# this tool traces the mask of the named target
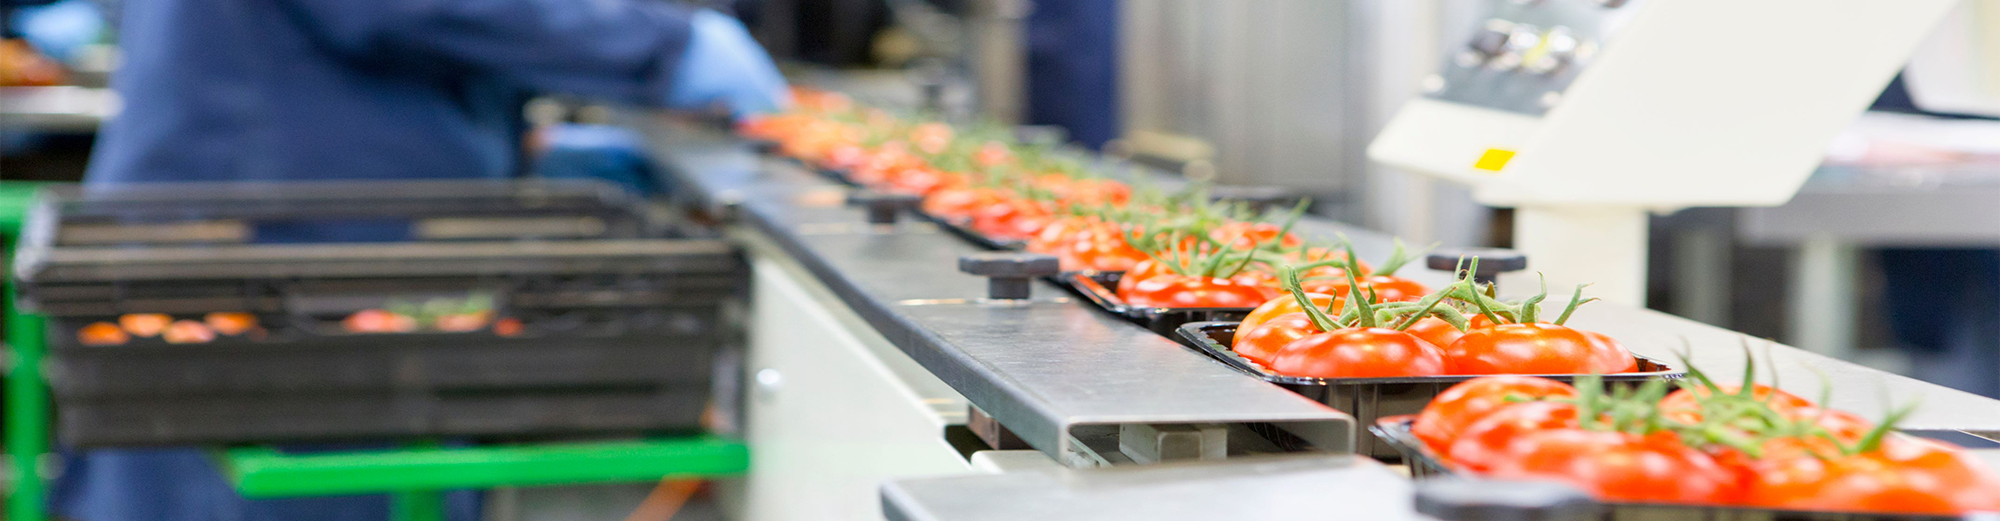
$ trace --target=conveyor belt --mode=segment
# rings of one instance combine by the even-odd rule
[[[1076,465],[1063,456],[1107,427],[1122,424],[1287,421],[1316,438],[1346,436],[1346,416],[1262,382],[1240,375],[1148,331],[1077,303],[1058,301],[1066,293],[1038,281],[1033,305],[1005,307],[978,304],[985,281],[956,271],[954,260],[975,247],[925,225],[906,222],[888,230],[864,225],[862,210],[840,206],[845,189],[785,162],[757,158],[746,145],[716,133],[688,128],[652,128],[656,148],[687,195],[716,207],[733,206],[741,219],[784,245],[903,351],[1040,450]],[[1818,397],[1822,374],[1834,387],[1832,406],[1878,417],[1886,404],[1920,400],[1924,406],[1903,425],[1910,430],[1965,431],[1992,437],[2000,434],[2000,401],[1882,372],[1658,312],[1594,303],[1580,309],[1570,324],[1616,336],[1637,353],[1668,361],[1687,350],[1695,363],[1720,381],[1739,380],[1747,347],[1758,356],[1761,369],[1775,368],[1781,387],[1808,397]],[[1364,258],[1384,258],[1392,245],[1384,235],[1333,222],[1308,219],[1297,230],[1311,236],[1347,235]],[[1404,274],[1434,285],[1444,283],[1446,274],[1411,268]],[[1532,274],[1503,281],[1511,294],[1532,287]]]

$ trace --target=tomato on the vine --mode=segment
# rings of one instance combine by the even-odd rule
[[[1670,433],[1642,436],[1625,432],[1561,429],[1528,433],[1512,443],[1508,457],[1489,471],[1499,477],[1550,479],[1569,483],[1603,500],[1695,504],[1730,504],[1738,498],[1740,487],[1737,475],[1724,468],[1708,455],[1684,445]]]
[[[1577,330],[1549,323],[1516,323],[1496,325],[1469,331],[1445,350],[1456,374],[1590,374],[1592,357],[1596,350],[1590,338]]]
[[[1589,365],[1589,372],[1600,374],[1609,374],[1633,372],[1638,371],[1638,363],[1636,357],[1620,343],[1607,335],[1591,331],[1581,331],[1591,342],[1592,348]]]
[[[1294,341],[1281,348],[1268,365],[1273,372],[1291,376],[1327,378],[1350,378],[1447,375],[1447,366],[1442,352],[1437,348],[1403,331],[1379,327],[1348,327],[1331,331],[1309,335]]]
[[[1230,277],[1231,280],[1243,285],[1257,288],[1265,294],[1267,300],[1285,296],[1279,285],[1277,276],[1265,271],[1256,269],[1245,269]]]
[[[1232,342],[1240,342],[1252,330],[1266,321],[1285,315],[1302,312],[1297,299],[1287,293],[1269,299],[1254,309],[1240,321]],[[1343,299],[1327,294],[1308,293],[1307,297],[1316,305],[1322,308],[1332,307],[1337,309]]]
[[[1117,285],[1116,294],[1123,300],[1130,300],[1129,295],[1140,282],[1157,276],[1174,274],[1175,270],[1167,262],[1156,259],[1150,258],[1136,264],[1132,269],[1126,271],[1121,277]],[[1187,265],[1183,263],[1181,268],[1185,269]]]
[[[1430,292],[1429,288],[1420,283],[1404,278],[1387,275],[1369,275],[1357,279],[1364,294],[1373,293],[1379,302],[1404,302],[1420,300]],[[1349,281],[1344,275],[1334,278],[1322,278],[1319,274],[1305,280],[1302,287],[1310,292],[1345,295],[1349,292]]]
[[[1274,245],[1284,248],[1295,248],[1301,245],[1303,241],[1297,235],[1286,232],[1282,226],[1273,223],[1235,221],[1225,223],[1210,230],[1209,238],[1234,248],[1243,249],[1255,246],[1267,246]]]
[[[1888,512],[1908,514],[1957,514],[1975,511],[2000,511],[2000,477],[1964,450],[1927,440],[1906,439],[1884,445],[1876,451],[1831,459],[1816,467],[1812,461],[1790,461],[1785,483],[1752,485],[1747,502],[1768,507],[1852,512]]]
[[[1165,308],[1251,308],[1265,301],[1264,292],[1259,288],[1241,285],[1225,278],[1169,274],[1151,277],[1137,283],[1128,296],[1121,295],[1127,304],[1135,306]]]
[[[1269,318],[1254,326],[1246,333],[1239,329],[1239,336],[1232,346],[1232,351],[1245,358],[1265,366],[1269,367],[1273,358],[1286,346],[1297,340],[1322,332],[1304,313],[1294,312]]]
[[[921,204],[921,209],[926,213],[934,216],[951,219],[969,219],[981,209],[996,205],[1008,197],[995,188],[961,186],[941,189],[926,195]]]
[[[1698,424],[1704,418],[1698,401],[1712,393],[1708,388],[1697,386],[1673,391],[1658,402],[1658,410],[1668,418],[1686,424]],[[1751,398],[1766,403],[1776,412],[1789,418],[1801,418],[1804,412],[1817,409],[1812,402],[1796,395],[1761,384],[1755,384],[1751,392]],[[1719,385],[1723,394],[1738,394],[1742,386],[1732,385]]]
[[[1568,384],[1544,378],[1509,375],[1474,378],[1453,386],[1440,393],[1417,415],[1412,425],[1412,433],[1434,449],[1441,452],[1469,426],[1497,410],[1524,402],[1550,398],[1574,398],[1577,394],[1576,389]]]
[[[1560,429],[1573,429],[1579,427],[1578,409],[1575,403],[1555,401],[1539,401],[1513,404],[1499,407],[1464,427],[1441,454],[1445,460],[1458,467],[1476,472],[1489,470],[1511,458],[1511,445],[1517,440],[1532,432]]]
[[[1023,199],[1009,199],[976,211],[971,225],[972,229],[985,236],[1003,240],[1024,239],[1030,237],[1054,219],[1051,213],[1038,203]]]
[[[1407,332],[1436,346],[1443,347],[1449,346],[1463,336],[1464,332],[1449,322],[1435,317],[1424,317],[1405,330]]]

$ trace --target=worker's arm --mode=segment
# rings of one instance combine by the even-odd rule
[[[739,114],[775,109],[784,96],[784,84],[767,57],[735,20],[711,11],[700,11],[648,0],[282,0],[286,8],[330,51],[368,66],[391,67],[418,74],[491,73],[532,88],[648,105],[696,108],[720,102]]]

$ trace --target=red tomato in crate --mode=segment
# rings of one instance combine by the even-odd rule
[[[117,325],[109,322],[95,322],[78,329],[76,336],[80,344],[97,346],[104,345],[120,345],[129,342],[130,336],[126,331]]]
[[[1232,345],[1231,350],[1243,357],[1264,366],[1269,367],[1273,358],[1286,346],[1295,341],[1321,332],[1303,312],[1295,312],[1262,320],[1245,335],[1239,328],[1239,337]]]
[[[1597,348],[1589,337],[1577,330],[1548,323],[1502,324],[1469,331],[1445,350],[1455,373],[1468,375],[1491,374],[1586,374],[1591,372],[1593,356]]]
[[[1351,327],[1328,332],[1313,334],[1287,344],[1274,356],[1268,366],[1274,372],[1291,376],[1327,378],[1359,378],[1413,376],[1434,376],[1447,374],[1447,365],[1441,350],[1403,331],[1377,327]]]
[[[1735,503],[1740,496],[1741,485],[1736,474],[1726,469],[1708,455],[1682,444],[1673,434],[1643,436],[1622,432],[1592,431],[1577,429],[1559,429],[1528,433],[1511,443],[1508,458],[1490,470],[1492,475],[1505,478],[1551,479],[1574,485],[1602,500],[1636,502],[1722,505]]]
[[[1576,404],[1553,401],[1520,403],[1499,407],[1464,427],[1440,455],[1449,463],[1459,468],[1476,472],[1484,472],[1509,461],[1513,443],[1530,433],[1549,430],[1575,429],[1580,425]]]
[[[1240,285],[1229,279],[1178,275],[1160,275],[1143,280],[1134,286],[1130,296],[1124,298],[1126,303],[1134,306],[1160,308],[1252,308],[1267,300],[1260,288]]]
[[[1440,454],[1471,424],[1502,408],[1521,403],[1512,400],[1536,400],[1548,398],[1574,398],[1578,393],[1570,384],[1538,377],[1506,375],[1475,378],[1455,385],[1438,394],[1416,417],[1412,425],[1412,433]]]
[[[356,312],[342,321],[342,328],[349,333],[406,333],[415,331],[418,325],[415,319],[409,316],[378,309],[367,309]]]
[[[1239,324],[1231,344],[1240,343],[1248,333],[1266,321],[1285,315],[1304,312],[1296,298],[1287,293],[1269,299],[1249,313]],[[1332,295],[1308,293],[1307,297],[1323,310],[1330,306],[1337,310],[1342,299]],[[1337,312],[1329,315],[1337,315]]]
[[[161,334],[162,339],[169,343],[178,344],[205,343],[213,341],[216,336],[215,332],[203,323],[191,320],[179,320],[171,323]]]
[[[163,314],[148,314],[128,314],[120,316],[118,320],[120,327],[134,336],[151,338],[160,335],[169,325],[173,321],[170,316]]]

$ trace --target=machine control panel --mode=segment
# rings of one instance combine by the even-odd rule
[[[1560,102],[1565,91],[1598,50],[1633,11],[1630,0],[1491,0],[1491,16],[1475,31],[1462,48],[1449,54],[1441,72],[1423,82],[1428,96],[1434,99],[1539,116]]]

